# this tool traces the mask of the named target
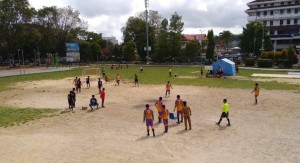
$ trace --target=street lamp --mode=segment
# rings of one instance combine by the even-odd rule
[[[145,0],[145,4],[146,14],[146,40],[147,44],[146,47],[146,51],[147,57],[146,55],[147,63],[148,65],[149,61],[149,43],[148,28],[148,14],[149,0]]]
[[[202,41],[201,36],[203,31],[204,33],[204,30],[199,30],[200,32],[200,36],[199,40],[200,46],[200,57],[202,54],[202,48],[203,50],[202,45]]]

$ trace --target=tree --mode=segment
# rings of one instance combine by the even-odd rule
[[[228,51],[228,49],[230,44],[232,40],[233,35],[232,34],[230,31],[224,31],[219,34],[220,38],[221,41],[224,42],[226,49],[227,53]]]
[[[214,59],[214,51],[215,47],[214,36],[213,30],[209,30],[208,33],[207,38],[208,42],[206,54],[206,60],[207,58],[210,62],[211,61]]]
[[[187,60],[193,59],[197,56],[199,55],[200,49],[200,44],[199,42],[194,40],[195,41],[191,41],[186,44],[185,53],[185,58],[189,59]]]
[[[253,21],[255,22],[251,22],[246,25],[246,28],[243,28],[243,32],[240,37],[241,51],[247,54],[249,54],[251,53],[258,56],[261,52],[263,50],[273,50],[273,46],[271,41],[270,36],[267,35],[268,30],[267,29],[262,23],[258,21]],[[264,42],[261,41],[265,40],[264,41]]]
[[[174,58],[178,58],[180,56],[181,46],[181,42],[182,36],[181,36],[183,29],[184,23],[180,20],[183,18],[176,13],[178,12],[175,12],[171,17],[170,21],[169,30],[169,37],[170,43],[169,47],[170,51],[169,54]]]
[[[160,28],[158,35],[156,47],[156,60],[160,62],[165,61],[168,56],[170,55],[169,52],[169,38],[168,25],[168,21],[167,19],[163,19],[161,23]]]
[[[287,57],[289,65],[292,65],[297,63],[298,61],[298,59],[295,51],[291,45],[290,45],[288,49],[287,50]]]
[[[124,44],[123,50],[124,58],[126,61],[131,61],[135,60],[135,43],[131,40],[127,42]]]
[[[17,53],[17,49],[21,49],[25,42],[21,44],[19,44],[19,40],[24,40],[24,37],[28,36],[26,33],[28,28],[30,28],[28,25],[30,24],[35,11],[34,9],[30,8],[29,4],[27,0],[2,0],[4,1],[0,1],[0,51],[2,55],[3,53],[4,58],[14,58],[15,54]]]
[[[146,61],[146,52],[144,51],[144,47],[146,47],[146,22],[143,20],[139,18],[134,17],[130,17],[127,21],[126,26],[122,28],[123,35],[125,44],[130,41],[132,41],[135,43],[137,51],[137,53],[143,61]],[[153,47],[154,43],[154,35],[153,28],[149,27],[149,46]]]

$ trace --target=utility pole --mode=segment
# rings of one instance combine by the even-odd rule
[[[146,43],[147,41],[146,45],[147,43],[146,47],[146,51],[147,57],[146,55],[147,63],[148,65],[149,61],[149,43],[148,28],[148,14],[149,0],[145,0],[145,4],[146,14]]]

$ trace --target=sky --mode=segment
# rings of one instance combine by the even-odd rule
[[[213,29],[215,35],[217,35],[224,30],[228,30],[235,34],[239,34],[242,33],[242,28],[247,24],[247,15],[244,11],[248,8],[246,4],[253,0],[149,0],[149,9],[156,11],[164,18],[170,19],[171,15],[177,12],[182,18],[182,22],[184,22],[184,34],[207,34],[208,30]],[[44,6],[52,6],[63,7],[70,6],[80,12],[81,18],[88,22],[88,30],[94,32],[103,34],[103,36],[115,36],[119,42],[123,42],[121,28],[124,27],[127,21],[130,16],[135,16],[137,13],[145,11],[145,0],[29,0],[30,5],[38,10]]]

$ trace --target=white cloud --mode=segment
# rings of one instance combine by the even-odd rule
[[[206,31],[202,33],[207,33],[207,29],[213,29],[215,34],[217,34],[224,30],[229,30],[233,33],[237,34],[242,32],[242,28],[247,22],[247,16],[244,11],[247,9],[247,3],[252,0],[149,0],[149,8],[152,10],[158,11],[163,17],[169,19],[175,11],[182,16],[182,20],[185,24],[184,29],[184,33],[200,33],[200,29]],[[145,10],[145,5],[144,0],[77,0],[29,0],[30,4],[37,9],[46,6],[54,6],[62,7],[70,5],[81,13],[81,17],[88,22],[90,31],[101,33],[105,36],[116,36],[119,41],[122,41],[122,37],[121,28],[125,25],[128,18],[136,15],[136,13],[141,12]]]

